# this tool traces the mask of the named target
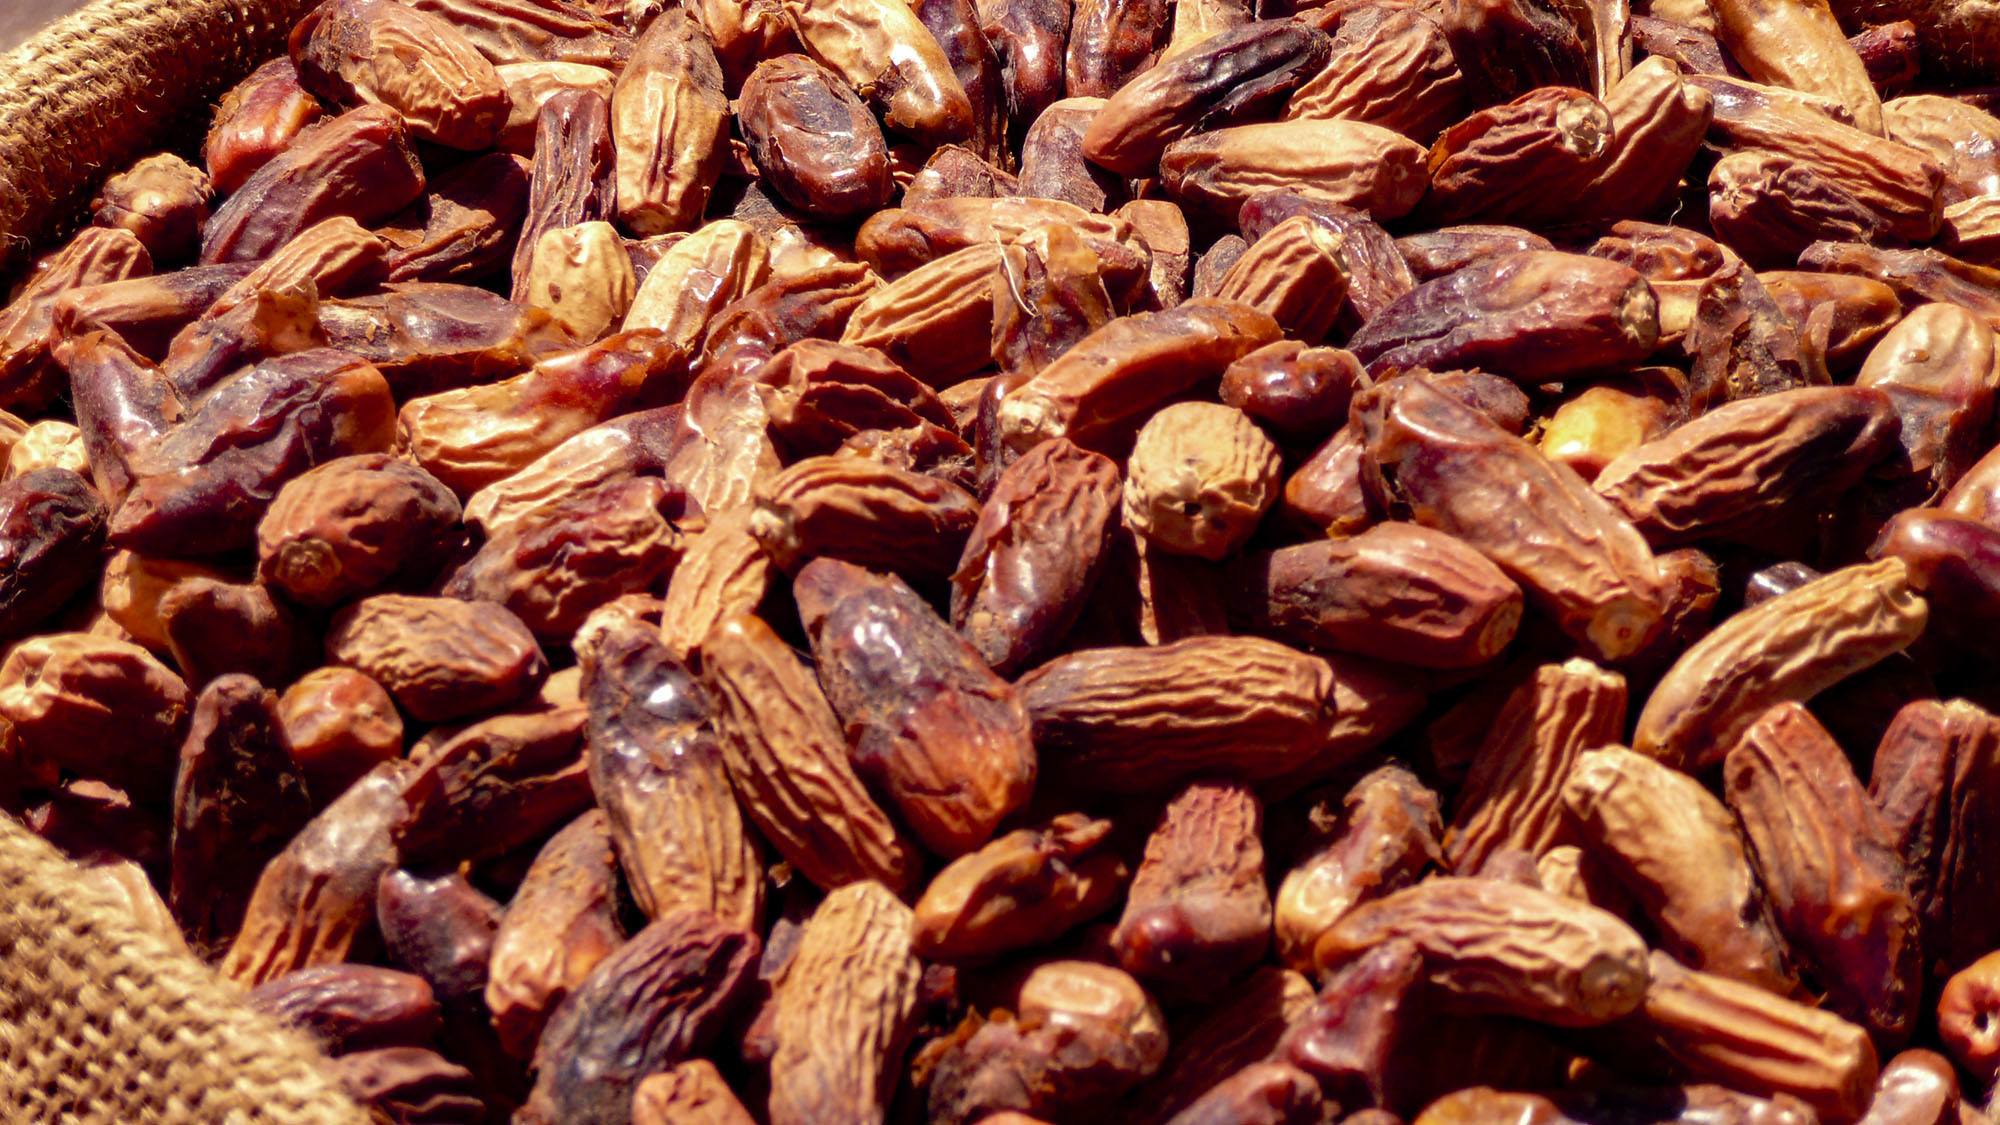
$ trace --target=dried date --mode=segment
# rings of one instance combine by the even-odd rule
[[[657,919],[600,962],[553,1013],[535,1052],[536,1083],[519,1120],[546,1125],[584,1119],[620,1125],[631,1120],[632,1091],[644,1077],[703,1053],[718,1037],[751,983],[761,943],[753,933],[734,929],[704,912],[687,910]]]
[[[1233,610],[1249,629],[1309,648],[1331,649],[1430,667],[1450,668],[1478,666],[1498,655],[1513,638],[1522,614],[1521,590],[1484,556],[1454,537],[1411,524],[1389,522],[1349,537],[1293,546],[1246,558],[1234,567]]]
[[[617,866],[605,813],[592,810],[552,836],[535,857],[501,918],[493,939],[484,998],[503,1048],[516,1058],[529,1058],[549,1016],[601,961],[622,945],[626,937],[618,919]]]
[[[1828,991],[1828,1006],[1891,1039],[1901,1039],[1913,1028],[1921,995],[1921,961],[1916,912],[1905,886],[1902,862],[1889,826],[1870,801],[1842,751],[1801,703],[1777,704],[1750,726],[1724,760],[1724,791],[1745,832],[1776,920]]]
[[[1552,462],[1486,416],[1419,380],[1401,379],[1379,385],[1358,398],[1353,409],[1365,440],[1370,474],[1381,474],[1374,491],[1407,506],[1415,523],[1456,536],[1488,557],[1521,586],[1529,602],[1551,614],[1568,635],[1612,661],[1641,650],[1657,632],[1666,609],[1666,593],[1657,563],[1636,529],[1571,471]]]
[[[276,697],[246,675],[218,677],[205,686],[195,704],[174,784],[170,903],[184,931],[199,948],[223,941],[235,933],[261,870],[311,818],[312,809],[305,780],[287,752]]]
[[[548,666],[532,635],[516,617],[501,607],[446,598],[383,594],[359,601],[336,617],[327,634],[327,654],[335,662],[359,669],[381,683],[414,718],[434,722],[497,710],[532,694],[547,674]]]
[[[1272,907],[1264,875],[1261,804],[1245,785],[1197,782],[1183,789],[1166,806],[1131,885],[1123,915],[1110,936],[1111,949],[1125,969],[1141,979],[1182,992],[1233,977],[1262,957],[1270,942]]]
[[[1025,803],[1034,785],[1036,764],[1027,715],[1014,691],[903,582],[833,559],[821,558],[799,571],[792,585],[828,701],[854,739],[852,759],[859,774],[887,793],[918,839],[936,854],[952,858],[982,845],[1002,819]]]

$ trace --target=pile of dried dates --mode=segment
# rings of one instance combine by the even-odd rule
[[[1071,1123],[1442,1125],[1965,1125],[1985,1121],[2000,1058],[2000,101],[1948,35],[2000,34],[1953,0],[1332,0],[397,0],[327,0],[220,103],[199,153],[152,155],[104,183],[89,225],[41,260],[0,314],[0,807],[79,860],[79,884],[245,989],[249,1004],[317,1041],[354,1097],[397,1123]]]

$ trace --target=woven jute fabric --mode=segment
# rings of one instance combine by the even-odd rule
[[[275,1125],[364,1125],[369,1119],[325,1071],[324,1059],[307,1040],[245,1005],[241,991],[137,923],[126,909],[77,876],[75,865],[16,821],[0,813],[0,1119],[10,1123],[271,1123]]]
[[[200,128],[214,99],[259,63],[281,52],[288,30],[317,0],[95,0],[0,58],[0,277],[18,271],[27,255],[70,227],[102,179],[141,156],[184,140]]]

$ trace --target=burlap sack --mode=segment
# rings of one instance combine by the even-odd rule
[[[258,64],[281,52],[289,28],[318,0],[95,0],[0,58],[0,277],[18,271],[27,255],[73,225],[105,176],[172,142],[198,138],[216,97]]]
[[[76,877],[73,864],[17,822],[0,813],[0,1120],[12,1125],[43,1122],[136,1123],[284,1123],[348,1125],[369,1119],[333,1080],[313,1044],[244,1006],[241,990],[137,924],[120,905]],[[216,97],[257,64],[281,52],[287,30],[315,0],[95,0],[0,59],[0,276],[71,229],[101,180],[142,155],[198,138]]]
[[[0,813],[0,1119],[15,1125],[32,1122],[138,1123],[142,1122],[348,1125],[369,1120],[325,1072],[324,1059],[308,1041],[244,1005],[242,991],[136,923],[125,908],[77,876],[72,863],[9,816]]]

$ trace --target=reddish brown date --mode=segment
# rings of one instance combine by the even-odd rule
[[[1267,345],[1233,363],[1224,371],[1219,396],[1224,403],[1243,411],[1278,436],[1291,440],[1325,437],[1346,420],[1352,396],[1369,384],[1367,378],[1354,354],[1338,348],[1310,348],[1298,341],[1288,340]]]
[[[422,195],[426,182],[401,116],[384,106],[363,106],[302,130],[287,146],[256,170],[213,216],[203,230],[202,264],[254,261],[265,258],[297,234],[329,218],[346,216],[366,225],[388,218]]]
[[[377,918],[388,955],[427,982],[441,1002],[452,1004],[478,999],[486,987],[494,937],[501,915],[501,906],[455,872],[428,878],[400,869],[383,873],[375,893]]]
[[[1237,567],[1233,593],[1237,613],[1250,629],[1310,648],[1326,648],[1430,667],[1473,667],[1494,658],[1512,639],[1522,614],[1521,589],[1490,561],[1459,539],[1414,524],[1384,523],[1350,538],[1311,543],[1245,558]]]
[[[1574,639],[1613,661],[1643,648],[1657,631],[1665,611],[1665,589],[1654,557],[1633,525],[1566,468],[1547,461],[1538,451],[1482,414],[1417,380],[1397,380],[1371,390],[1356,400],[1355,414],[1366,436],[1369,458],[1384,474],[1376,493],[1407,506],[1416,523],[1458,536],[1495,562]]]
[[[1648,283],[1629,267],[1587,256],[1532,251],[1477,263],[1417,287],[1363,326],[1348,346],[1373,372],[1412,367],[1473,367],[1529,381],[1553,380],[1632,365],[1652,352],[1659,335],[1658,303]]]
[[[432,1041],[440,1026],[438,1004],[428,983],[413,974],[370,965],[338,964],[298,970],[266,982],[249,992],[248,1004],[310,1034],[333,1053],[400,1045],[419,1046]]]
[[[1905,883],[1904,865],[1890,827],[1869,799],[1841,749],[1800,703],[1785,703],[1772,708],[1747,730],[1724,762],[1724,791],[1748,838],[1775,919],[1796,950],[1812,962],[1832,1008],[1892,1039],[1909,1034],[1921,997],[1921,963],[1917,915]]]
[[[1124,912],[1109,941],[1120,963],[1137,977],[1180,992],[1202,993],[1211,982],[1229,979],[1262,957],[1270,942],[1272,909],[1264,874],[1261,804],[1245,785],[1199,782],[1187,787],[1170,801],[1151,837],[1131,887]]]
[[[316,467],[285,483],[258,525],[259,574],[263,581],[305,606],[331,606],[399,581],[422,581],[432,577],[452,543],[461,510],[457,499],[441,482],[410,462],[379,453],[340,458]]]
[[[1082,612],[1106,557],[1122,491],[1117,466],[1107,457],[1081,449],[1065,439],[1053,439],[1036,446],[1003,472],[985,503],[952,580],[952,622],[979,653],[1001,676],[1020,672],[1054,650]]]
[[[1034,784],[1036,762],[1026,713],[1015,692],[904,583],[836,560],[821,559],[801,570],[793,585],[828,699],[855,739],[854,762],[859,773],[885,790],[919,839],[938,854],[955,857],[985,842],[1001,819],[1025,802]]]
[[[519,1119],[544,1125],[584,1119],[620,1125],[630,1120],[632,1091],[645,1076],[701,1054],[715,1041],[751,982],[760,945],[756,935],[731,928],[700,911],[682,911],[655,921],[599,964],[554,1013],[535,1053],[536,1085]]]
[[[104,500],[85,478],[65,468],[37,469],[0,483],[0,636],[9,637],[25,633],[59,610],[69,597],[92,582],[92,574],[101,561],[108,514]]]
[[[289,57],[281,57],[263,64],[223,96],[205,140],[203,156],[214,190],[223,195],[235,194],[253,173],[285,150],[304,129],[324,116],[321,104],[300,85],[297,69]]]
[[[1115,90],[1090,122],[1083,139],[1083,153],[1097,164],[1127,176],[1153,172],[1168,145],[1193,131],[1238,123],[1274,106],[1327,62],[1331,40],[1322,32],[1301,23],[1272,21],[1247,24],[1215,35],[1187,53],[1155,67]]]
[[[275,697],[248,676],[230,675],[211,681],[197,700],[175,781],[170,904],[188,936],[200,948],[234,935],[262,869],[312,817],[305,779],[287,755]]]
[[[532,693],[547,673],[547,663],[531,634],[515,616],[500,607],[445,598],[379,595],[355,604],[334,618],[327,636],[327,652],[334,662],[357,668],[381,683],[412,716],[432,723],[502,708]]]
[[[752,156],[774,192],[809,215],[836,221],[872,212],[887,203],[891,187],[887,146],[879,125],[860,97],[827,68],[802,55],[786,55],[762,61],[743,84],[738,117]]]
[[[1066,67],[1066,86],[1069,96],[1108,97],[1154,63],[1167,41],[1171,27],[1172,5],[1166,0],[1078,0],[1069,30]]]
[[[549,1016],[604,958],[623,944],[626,935],[618,920],[618,874],[605,814],[592,810],[555,834],[538,852],[502,916],[493,940],[484,999],[503,1049],[515,1058],[529,1058]]]

